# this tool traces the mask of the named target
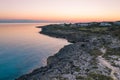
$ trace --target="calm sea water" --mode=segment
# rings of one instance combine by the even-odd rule
[[[20,24],[14,23],[16,24],[0,24],[0,80],[13,80],[21,75],[32,71],[33,69],[41,67],[46,65],[46,60],[48,56],[53,55],[61,48],[65,45],[69,44],[66,40],[54,38],[44,35],[39,33],[40,29],[35,27],[36,26],[45,25],[50,23],[43,24],[45,23],[24,24]]]

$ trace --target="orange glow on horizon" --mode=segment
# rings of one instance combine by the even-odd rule
[[[106,15],[101,16],[103,15],[100,16],[98,15],[99,16],[95,15],[97,16],[93,15],[92,16],[90,15],[72,15],[74,16],[70,15],[65,16],[63,15],[53,15],[55,14],[51,15],[44,16],[34,15],[19,15],[18,17],[18,14],[16,15],[17,14],[9,15],[6,16],[6,13],[4,16],[3,14],[1,18],[0,16],[0,19],[21,19],[36,20],[40,20],[53,21],[57,21],[72,22],[85,22],[98,21],[98,22],[101,21],[115,21],[120,20],[120,15],[108,15],[104,16]]]
[[[29,0],[0,0],[0,8],[1,12],[0,19],[23,19],[38,20],[55,21],[73,22],[82,22],[99,21],[115,21],[120,20],[120,4],[119,6],[120,0],[89,0],[91,1],[85,0],[49,0]]]

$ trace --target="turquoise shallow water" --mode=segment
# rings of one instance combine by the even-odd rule
[[[44,23],[24,24],[26,23],[22,24],[23,23],[19,24],[15,23],[16,24],[0,24],[0,80],[13,80],[23,74],[31,72],[33,69],[41,67],[46,65],[46,60],[48,56],[53,55],[57,52],[58,52],[60,48],[61,48],[65,45],[69,44],[66,40],[54,38],[44,35],[37,33],[41,30],[40,29],[35,27],[35,26],[42,25],[40,26],[45,25],[50,23]]]

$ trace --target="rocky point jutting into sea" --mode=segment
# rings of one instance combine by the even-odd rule
[[[120,23],[119,21],[117,22],[97,22],[85,23],[65,24],[55,24],[44,26],[43,25],[42,30],[40,33],[48,35],[53,37],[64,38],[68,40],[68,41],[72,43],[68,45],[63,47],[59,52],[54,55],[49,57],[47,60],[47,65],[44,67],[39,68],[28,74],[22,76],[15,80],[120,80]]]

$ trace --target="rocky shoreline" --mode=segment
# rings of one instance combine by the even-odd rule
[[[70,24],[71,25],[64,25],[56,24],[54,25],[49,25],[42,27],[42,31],[40,33],[48,35],[53,37],[64,38],[68,40],[68,41],[73,43],[68,45],[63,48],[57,53],[55,55],[51,56],[47,59],[47,66],[34,70],[32,73],[24,75],[17,79],[15,80],[120,80],[120,43],[119,36],[115,36],[120,29],[119,27],[115,27],[115,29],[111,31],[111,29],[114,27],[90,27],[76,27]]]

